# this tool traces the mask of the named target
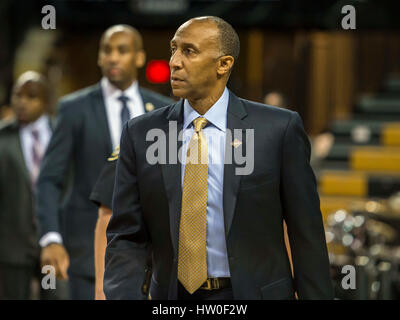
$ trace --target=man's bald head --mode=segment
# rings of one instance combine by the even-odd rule
[[[143,48],[143,42],[140,33],[134,28],[128,25],[114,25],[106,30],[101,37],[98,60],[98,64],[102,71],[102,73],[113,85],[122,90],[126,90],[133,82],[137,80],[138,73],[138,69],[142,67],[145,63],[146,57]]]
[[[13,88],[11,103],[18,121],[22,124],[26,124],[34,121],[40,117],[44,113],[48,111],[49,103],[49,95],[50,95],[48,83],[44,76],[34,71],[29,71],[22,74],[17,80]]]
[[[221,55],[230,55],[236,60],[238,59],[240,51],[240,41],[238,35],[231,25],[227,22],[219,17],[213,16],[204,16],[200,17],[197,17],[189,20],[180,27],[183,27],[191,23],[211,23],[215,24],[218,30],[219,34],[219,40]]]
[[[188,99],[192,106],[196,104],[200,113],[206,111],[203,106],[209,107],[216,102],[215,98],[220,97],[225,87],[228,80],[235,61],[239,54],[239,40],[237,34],[230,25],[220,18],[214,17],[200,17],[189,20],[178,28],[170,42],[171,56],[169,64],[171,71],[171,85],[174,95],[181,98]]]
[[[101,37],[100,44],[101,44],[106,40],[110,38],[113,35],[117,33],[121,33],[122,32],[127,34],[132,35],[132,40],[136,51],[140,51],[143,50],[143,40],[141,35],[138,31],[138,30],[133,27],[129,25],[121,24],[117,25],[115,25],[110,27],[106,30],[104,32]]]
[[[50,94],[49,89],[49,85],[47,79],[41,74],[35,71],[27,71],[20,75],[17,79],[13,87],[14,92],[23,86],[28,83],[31,83],[38,87],[38,89],[43,100],[47,102],[49,101],[49,96]]]

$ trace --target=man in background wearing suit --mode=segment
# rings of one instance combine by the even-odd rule
[[[170,103],[165,97],[140,87],[137,81],[138,69],[146,63],[141,36],[137,30],[127,25],[115,25],[106,30],[102,36],[98,56],[98,63],[103,75],[100,83],[71,94],[62,99],[59,104],[57,125],[44,158],[38,182],[38,200],[37,211],[40,229],[40,244],[42,248],[42,263],[55,266],[58,276],[69,280],[71,299],[93,299],[95,291],[94,284],[94,234],[97,218],[97,208],[89,199],[90,192],[111,152],[119,143],[121,128],[127,120]]]
[[[33,211],[35,199],[34,194],[41,161],[52,133],[51,123],[47,113],[49,106],[49,90],[47,82],[41,74],[29,70],[19,77],[12,91],[11,105],[17,118],[2,123],[0,131],[0,250],[0,299],[28,299],[32,297],[31,280],[36,277],[41,284],[40,255],[36,219]],[[41,298],[62,298],[61,291],[56,294],[57,290],[41,291]]]
[[[334,296],[329,274],[329,263],[315,178],[309,163],[310,146],[298,113],[248,101],[237,97],[225,87],[232,68],[239,55],[239,38],[231,26],[222,19],[215,17],[201,17],[192,19],[180,26],[171,41],[171,84],[174,95],[184,99],[175,104],[129,121],[123,129],[117,166],[113,205],[113,214],[107,230],[108,244],[106,251],[104,290],[107,299],[139,299],[146,258],[146,250],[151,246],[153,254],[153,276],[150,289],[151,299],[293,299],[296,291],[300,299],[330,299]],[[166,163],[161,160],[155,163],[148,153],[154,142],[145,137],[152,129],[166,133]],[[240,160],[228,156],[241,145],[249,154],[248,162],[254,161],[252,171],[240,170]],[[294,269],[293,278],[283,236],[283,219],[287,223]],[[254,133],[254,140],[227,134],[234,129]],[[180,150],[183,162],[177,161]],[[176,134],[183,130],[182,139]]]

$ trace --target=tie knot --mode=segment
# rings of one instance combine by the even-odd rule
[[[198,132],[205,127],[208,122],[207,119],[203,118],[204,117],[201,117],[197,118],[193,120],[194,126],[195,133],[196,132]]]
[[[129,99],[127,96],[123,95],[122,95],[117,99],[119,100],[123,103],[126,103]]]

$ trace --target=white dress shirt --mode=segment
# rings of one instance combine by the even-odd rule
[[[35,129],[38,132],[40,144],[39,157],[42,158],[44,154],[50,139],[52,133],[49,122],[49,119],[47,115],[43,115],[34,122],[24,126],[20,130],[20,140],[23,154],[25,162],[27,169],[32,177],[33,171],[33,157],[32,150],[34,141],[32,133]]]
[[[129,98],[127,104],[130,114],[131,118],[141,115],[145,113],[144,108],[143,101],[139,92],[138,82],[134,81],[131,86],[124,91],[121,90],[112,85],[107,78],[103,77],[101,81],[101,85],[103,93],[106,111],[113,149],[119,145],[122,130],[121,125],[121,116],[122,102],[118,99],[122,94]]]

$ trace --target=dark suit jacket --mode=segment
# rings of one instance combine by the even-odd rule
[[[101,86],[97,84],[69,95],[62,99],[59,104],[58,119],[55,130],[44,157],[38,182],[38,189],[37,212],[39,224],[40,236],[52,231],[60,232],[70,257],[70,272],[77,275],[94,277],[94,231],[97,218],[97,208],[89,199],[90,193],[106,161],[112,151],[112,145]],[[167,105],[171,100],[145,89],[139,88],[144,104],[150,102],[157,108]]]
[[[254,172],[245,176],[235,175],[235,169],[239,164],[225,164],[223,198],[225,234],[234,299],[292,299],[296,289],[300,299],[333,299],[333,291],[329,274],[329,264],[315,178],[309,163],[310,145],[298,113],[237,98],[230,92],[227,120],[227,129],[254,129]],[[148,129],[158,128],[168,133],[167,141],[177,133],[169,131],[168,121],[177,121],[178,132],[182,129],[183,117],[183,101],[129,121],[123,131],[117,169],[113,203],[113,214],[107,230],[108,243],[106,254],[104,288],[107,299],[141,299],[140,288],[143,277],[147,249],[151,243],[153,250],[153,276],[150,292],[153,299],[177,299],[177,267],[179,226],[182,194],[181,179],[181,164],[160,164],[150,165],[146,160],[146,149],[154,142],[144,139]],[[290,266],[284,242],[283,219],[286,220],[292,253],[295,277],[292,279]],[[232,140],[227,139],[225,156],[233,151]],[[178,151],[182,145],[178,141]]]
[[[20,128],[17,121],[14,120],[9,122],[2,122],[0,130],[0,234],[0,262],[20,266],[36,266],[39,258],[39,250],[36,218],[34,214],[34,197],[29,173],[25,161],[20,140]]]
[[[112,205],[112,199],[114,187],[116,166],[117,159],[113,157],[110,157],[107,162],[104,166],[96,182],[90,195],[90,200],[98,206],[104,205],[111,209]]]

